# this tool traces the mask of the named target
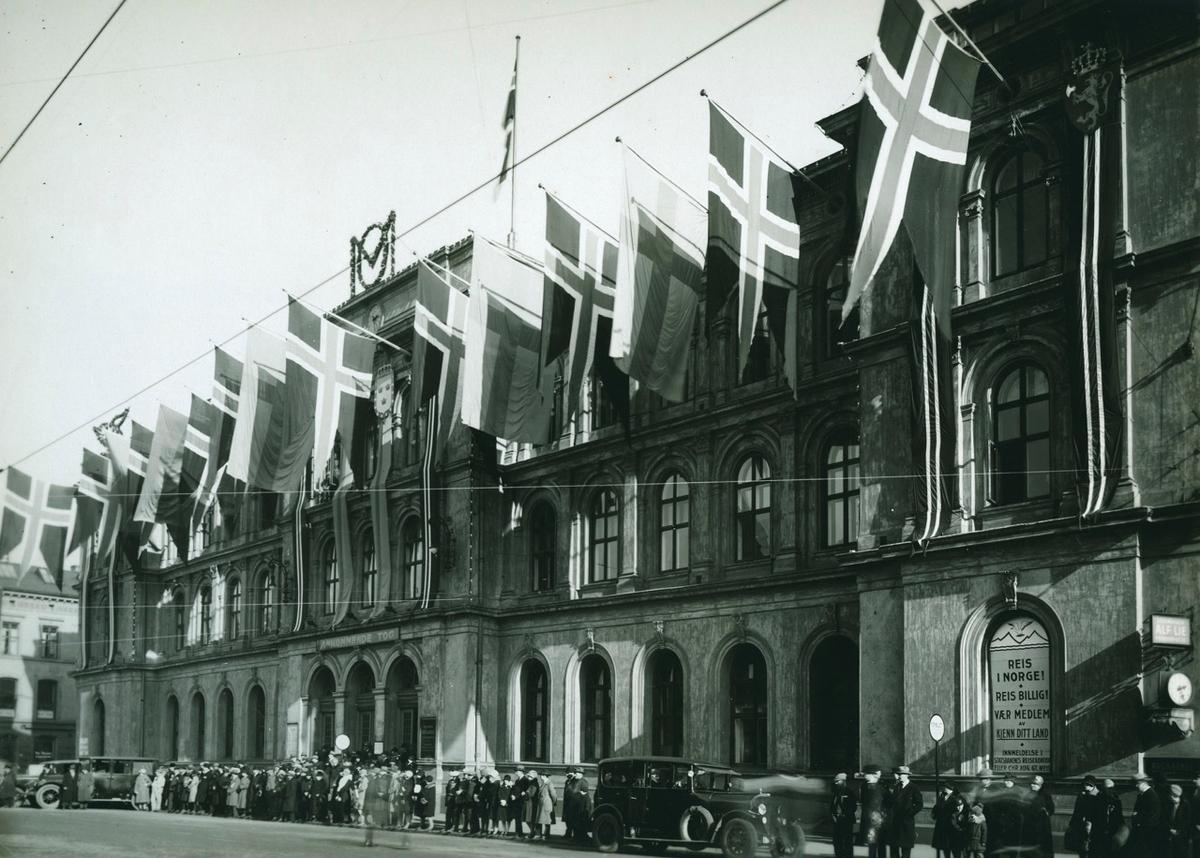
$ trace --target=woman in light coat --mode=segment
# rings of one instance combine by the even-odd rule
[[[150,799],[151,783],[150,778],[145,768],[140,768],[134,784],[134,796],[133,798],[135,809],[148,811],[150,806]]]
[[[556,791],[548,774],[542,774],[540,780],[540,785],[538,789],[536,801],[536,815],[534,822],[537,827],[535,830],[539,832],[533,839],[537,840],[548,840],[550,836],[550,827],[554,820],[554,810],[557,798]]]
[[[165,767],[160,767],[155,773],[152,783],[150,802],[150,810],[156,812],[161,810],[164,790],[166,783],[166,771]]]

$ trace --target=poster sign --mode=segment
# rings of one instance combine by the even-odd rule
[[[1051,759],[1050,645],[1044,627],[1035,619],[1026,616],[1013,618],[1000,624],[993,633],[989,646],[989,666],[992,742],[992,767],[1000,771],[1019,773],[1036,773],[1049,771]]]
[[[1172,615],[1154,614],[1151,618],[1151,644],[1155,646],[1168,646],[1191,647],[1191,621],[1189,617]]]

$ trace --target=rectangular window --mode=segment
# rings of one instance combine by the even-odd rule
[[[57,717],[57,701],[58,683],[54,680],[38,680],[36,706],[36,716],[40,719],[53,719]]]
[[[56,737],[52,735],[39,735],[34,737],[34,760],[39,762],[53,759],[57,756],[56,751]]]
[[[6,622],[3,623],[3,654],[8,655],[19,655],[19,624],[15,622]]]
[[[13,678],[0,678],[0,716],[9,717],[14,717],[17,700],[17,680]]]
[[[59,630],[57,626],[43,625],[41,629],[40,654],[42,658],[49,659],[57,659],[59,656]]]

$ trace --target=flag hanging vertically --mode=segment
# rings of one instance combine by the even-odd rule
[[[956,217],[969,138],[974,88],[980,63],[957,47],[936,23],[934,13],[920,0],[885,0],[875,49],[868,67],[858,141],[856,180],[861,225],[843,312],[843,321],[871,283],[903,223],[912,244],[914,256],[932,296],[935,315],[944,335],[949,336],[949,312],[955,276]]]
[[[627,147],[623,147],[624,177],[620,240],[610,353],[619,369],[668,400],[678,402],[684,399],[691,342],[697,310],[701,297],[704,258],[702,244],[706,226],[706,210]]]
[[[160,501],[164,494],[170,495],[178,492],[188,417],[164,405],[160,405],[156,428],[148,458],[146,474],[133,516],[134,521],[151,525],[158,520]]]
[[[315,407],[309,418],[311,426],[306,433],[302,425],[295,426],[286,435],[286,449],[295,448],[280,463],[280,485],[298,485],[297,472],[301,479],[308,455],[311,451],[315,472],[325,469],[333,451],[335,434],[341,429],[347,453],[357,399],[369,397],[374,346],[372,341],[342,328],[315,313],[290,296],[287,347],[287,397],[289,402],[313,400]],[[301,439],[311,434],[307,448]],[[301,452],[304,461],[294,462]]]
[[[82,452],[81,477],[76,487],[75,500],[75,514],[70,541],[68,547],[69,554],[99,532],[108,507],[110,486],[110,466],[106,458],[85,448]]]
[[[47,583],[54,582],[61,591],[66,542],[71,520],[71,507],[75,487],[55,485],[29,476],[15,468],[8,467],[5,474],[2,510],[0,517],[0,561],[16,565],[18,580],[32,568],[44,570]]]
[[[519,57],[520,37],[516,36],[517,50],[511,82],[506,101],[503,122],[505,133],[505,149],[502,167],[497,180],[498,185],[504,181],[514,159],[517,92],[517,81]]]
[[[412,367],[411,409],[413,413],[433,397],[437,397],[437,420],[428,429],[435,441],[434,456],[440,460],[453,428],[458,424],[461,413],[461,376],[468,298],[452,285],[449,279],[423,259],[418,267],[416,305],[414,309],[414,333]]]
[[[785,358],[785,370],[794,388],[796,381],[793,357],[783,347],[795,322],[794,312],[799,272],[799,228],[795,210],[795,194],[792,169],[772,155],[768,147],[710,100],[710,142],[708,208],[708,244],[706,256],[707,306],[708,325],[713,323],[734,291],[738,296],[738,374],[744,372],[763,304],[778,311],[768,314],[768,324]]]
[[[597,334],[601,318],[612,320],[617,268],[617,242],[590,221],[562,204],[547,191],[545,195],[546,218],[545,278],[542,311],[541,365],[543,373],[562,356],[567,414],[577,414],[597,355]]]
[[[544,444],[548,437],[550,396],[553,379],[539,371],[543,280],[542,267],[529,258],[506,249],[477,235],[474,239],[471,288],[466,323],[462,394],[462,422],[504,440]]]
[[[237,419],[234,426],[226,472],[229,477],[248,485],[257,485],[261,482],[260,471],[273,475],[279,452],[279,439],[270,435],[272,412],[281,406],[282,396],[279,389],[283,383],[285,368],[285,352],[283,340],[253,326],[247,333],[246,352],[243,363]]]
[[[222,480],[225,476],[237,417],[243,369],[242,363],[217,346],[214,350],[215,362],[212,404],[214,409],[210,435],[210,455],[201,490],[195,508],[192,529],[197,530],[211,505]]]
[[[394,396],[394,370],[388,362],[376,371],[372,387],[377,393],[375,416],[378,420],[380,434],[374,474],[370,478],[369,501],[375,564],[376,596],[370,617],[377,617],[390,606],[392,587],[391,529],[387,491],[387,483],[392,465],[393,443],[397,418],[401,416],[394,413],[397,400]],[[419,338],[414,337],[414,364]],[[419,316],[419,304],[414,311]]]

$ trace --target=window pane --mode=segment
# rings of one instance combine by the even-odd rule
[[[1027,473],[1027,498],[1044,497],[1049,495],[1049,443],[1048,438],[1030,442],[1027,446],[1027,461],[1026,465]]]
[[[677,547],[678,552],[677,561],[677,568],[682,569],[688,569],[690,566],[688,531],[689,530],[685,529],[680,532],[680,536]]]
[[[1032,397],[1047,394],[1049,389],[1046,374],[1038,368],[1033,366],[1028,366],[1025,370],[1026,396]]]
[[[1042,159],[1035,154],[1027,153],[1020,158],[1022,166],[1022,183],[1026,184],[1040,178],[1042,163]]]
[[[842,517],[844,508],[842,499],[834,499],[829,502],[828,513],[828,523],[826,541],[828,545],[834,545],[841,544],[844,540],[843,521]]]
[[[1015,408],[1009,408],[999,412],[997,416],[997,440],[1002,442],[1017,438],[1020,434],[1020,422],[1019,418],[1020,414],[1019,409]]]
[[[675,505],[676,515],[675,523],[681,525],[689,523],[689,500],[685,493],[683,498],[677,501]]]
[[[1049,403],[1045,400],[1030,403],[1027,409],[1026,418],[1027,424],[1026,429],[1027,435],[1037,435],[1047,433],[1049,429]]]
[[[994,222],[993,249],[996,273],[999,275],[1008,273],[1017,269],[1019,265],[1017,251],[1017,197],[1013,195],[995,200],[994,206]]]
[[[857,540],[858,526],[858,513],[859,497],[856,493],[848,497],[848,507],[847,524],[848,530],[846,537],[846,542],[852,542]]]
[[[1022,265],[1024,267],[1044,261],[1047,255],[1046,233],[1047,229],[1046,217],[1047,213],[1047,188],[1043,185],[1034,185],[1023,192],[1024,217],[1023,232],[1024,243]]]
[[[1007,375],[1000,384],[996,396],[997,403],[1009,403],[1017,401],[1020,396],[1020,372],[1012,372]]]
[[[1018,182],[1019,170],[1019,158],[1014,158],[1004,165],[998,173],[995,182],[995,191],[1002,191],[1016,187]]]
[[[763,513],[757,516],[756,525],[756,536],[759,553],[758,557],[767,557],[770,553],[770,520],[769,513]]]

